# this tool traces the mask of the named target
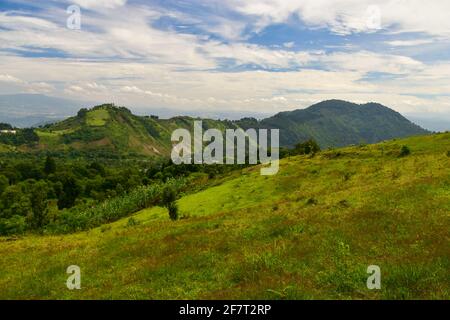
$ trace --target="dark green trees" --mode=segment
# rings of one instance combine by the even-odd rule
[[[77,181],[74,176],[70,175],[67,175],[63,180],[62,185],[63,183],[63,187],[61,196],[58,201],[58,207],[59,209],[70,208],[74,206],[75,202],[81,191],[81,189]]]
[[[54,159],[52,157],[48,156],[47,157],[44,166],[44,171],[46,175],[48,175],[56,172],[56,163]]]
[[[308,140],[302,143],[299,143],[295,146],[294,150],[294,154],[301,155],[305,155],[314,154],[320,151],[320,148],[318,144],[315,140],[311,139]]]
[[[44,226],[46,221],[47,205],[47,184],[42,181],[38,182],[33,186],[31,194],[31,207],[32,211],[31,220],[31,224],[34,229],[40,229]]]
[[[9,186],[9,179],[3,175],[0,175],[0,195],[2,194],[5,189]]]

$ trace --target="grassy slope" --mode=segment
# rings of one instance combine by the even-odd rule
[[[127,219],[87,232],[64,236],[29,236],[16,241],[0,240],[0,298],[118,298],[161,299],[190,298],[371,298],[449,298],[450,256],[449,252],[450,172],[450,134],[440,134],[325,152],[313,158],[295,157],[283,160],[278,176],[260,177],[258,168],[250,169],[200,193],[186,196],[179,200],[180,212],[186,217],[176,222],[168,221],[166,210],[159,208],[147,209],[133,216],[140,224],[127,227]],[[82,272],[82,291],[70,291],[65,288],[66,268],[73,264],[80,265]],[[382,272],[382,291],[369,291],[366,287],[366,267],[373,264],[380,265]],[[410,157],[398,158],[399,148],[406,143],[412,150]]]
[[[35,129],[41,141],[38,146],[39,150],[67,151],[71,148],[82,151],[89,151],[101,149],[124,155],[131,153],[148,156],[163,155],[170,155],[171,147],[171,135],[174,130],[180,128],[186,128],[192,132],[194,118],[186,117],[177,117],[169,119],[153,119],[149,117],[140,117],[114,107],[98,106],[88,111],[84,117],[72,117],[46,128]],[[224,130],[229,127],[236,128],[233,124],[226,125],[220,121],[207,119],[203,121],[205,129],[210,128],[217,128]],[[65,138],[70,138],[68,142]]]

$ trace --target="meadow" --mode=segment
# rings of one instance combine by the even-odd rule
[[[272,176],[261,176],[258,165],[228,174],[200,192],[184,195],[178,201],[180,220],[170,221],[166,208],[150,207],[125,218],[87,231],[65,235],[30,235],[0,238],[0,299],[450,299],[450,133],[444,133],[322,151],[314,155],[291,157],[281,160],[279,174]],[[66,286],[66,268],[77,264],[81,269],[81,290],[68,290]],[[381,269],[381,290],[368,290],[366,285],[368,265],[378,265]],[[402,152],[404,145],[410,152]]]

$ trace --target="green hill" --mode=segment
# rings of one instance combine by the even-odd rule
[[[124,155],[145,155],[149,156],[168,155],[171,149],[170,137],[173,131],[178,128],[185,128],[193,130],[193,118],[187,117],[177,117],[169,119],[162,119],[152,116],[137,116],[131,113],[127,108],[110,105],[100,105],[89,110],[85,109],[80,110],[76,116],[55,124],[48,125],[35,130],[39,137],[38,149],[42,150],[63,151],[77,150],[91,153],[100,152]],[[213,127],[224,128],[224,123],[212,120],[203,120],[205,128]]]
[[[313,138],[324,148],[364,143],[374,143],[389,139],[426,134],[428,132],[409,121],[398,113],[386,107],[374,103],[359,105],[337,100],[331,100],[317,104],[306,109],[280,113],[272,117],[259,121],[252,118],[245,118],[237,121],[202,119],[196,119],[189,117],[176,117],[169,119],[160,119],[154,116],[135,116],[127,108],[110,105],[100,105],[89,110],[81,109],[76,116],[54,124],[49,124],[34,130],[36,135],[29,134],[31,129],[19,130],[18,135],[22,136],[21,132],[29,132],[24,136],[30,139],[13,139],[0,135],[0,143],[9,143],[20,147],[21,151],[79,151],[91,154],[113,154],[123,156],[135,155],[146,156],[169,155],[171,147],[170,138],[172,132],[179,127],[193,130],[193,120],[202,120],[204,129],[215,128],[222,130],[240,128],[255,128],[280,129],[280,145],[286,147],[291,147],[297,143]]]
[[[7,299],[230,299],[333,299],[338,298],[363,299],[449,299],[450,241],[450,133],[389,141],[379,144],[344,148],[322,152],[313,157],[299,156],[281,160],[279,173],[274,176],[260,176],[258,167],[249,168],[231,175],[206,190],[182,197],[178,202],[182,219],[174,222],[169,220],[166,210],[158,207],[149,208],[134,215],[131,224],[128,218],[90,231],[64,236],[28,236],[18,239],[0,238],[0,298]],[[66,287],[66,268],[77,264],[81,269],[81,290],[70,291]],[[368,265],[380,265],[382,275],[381,290],[368,290],[366,286]],[[102,111],[88,122],[99,126],[108,120]],[[404,144],[411,150],[411,154],[400,156]]]
[[[280,136],[280,144],[284,146],[292,146],[300,141],[304,141],[313,137],[323,148],[344,146],[353,144],[366,143],[374,143],[385,140],[426,134],[427,131],[412,123],[400,114],[384,106],[374,103],[369,103],[361,105],[339,100],[329,100],[314,105],[306,109],[280,113],[270,118],[262,120],[259,125],[266,128],[278,128],[282,130]]]

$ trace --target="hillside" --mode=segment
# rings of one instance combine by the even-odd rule
[[[171,148],[170,138],[173,131],[178,128],[186,128],[192,131],[194,119],[189,117],[176,117],[169,119],[162,119],[152,116],[137,116],[131,113],[128,109],[111,105],[100,105],[89,110],[85,109],[80,110],[76,116],[55,124],[48,125],[35,130],[39,138],[38,148],[42,150],[65,151],[75,150],[93,153],[110,153],[122,155],[145,155],[150,156],[169,155]],[[204,120],[204,128],[215,127],[224,128],[224,124],[218,121],[210,120]]]
[[[313,138],[324,148],[344,146],[363,143],[375,143],[388,139],[427,134],[427,131],[412,123],[397,112],[378,104],[359,105],[337,100],[330,100],[312,106],[306,109],[280,113],[272,117],[259,121],[253,118],[244,118],[238,121],[202,119],[183,116],[163,120],[155,116],[135,116],[127,108],[110,105],[100,105],[89,110],[83,109],[74,117],[35,129],[39,142],[35,144],[35,137],[23,145],[19,150],[26,151],[44,150],[49,151],[80,151],[103,154],[152,156],[169,155],[171,146],[170,135],[176,128],[185,128],[192,131],[194,120],[202,120],[204,129],[215,128],[222,130],[240,128],[246,129],[253,128],[280,129],[280,146],[291,147],[300,142]],[[0,142],[5,144],[4,137],[0,136]]]
[[[0,238],[0,298],[7,299],[248,299],[333,299],[337,298],[366,299],[449,299],[450,189],[450,133],[389,141],[373,145],[349,147],[320,153],[313,157],[299,156],[281,160],[279,175],[261,177],[257,166],[230,175],[215,186],[198,193],[184,196],[178,202],[183,219],[173,222],[168,219],[166,210],[158,207],[146,209],[134,215],[134,223],[126,219],[86,232],[62,236],[28,236],[18,239]],[[79,265],[82,273],[81,290],[70,291],[65,287],[67,266]],[[369,291],[366,287],[368,265],[379,265],[382,273],[382,290]],[[400,148],[407,144],[412,154],[400,157]]]
[[[283,128],[280,137],[280,144],[284,146],[292,146],[301,141],[313,138],[324,148],[344,146],[353,144],[366,143],[374,143],[385,140],[426,134],[427,131],[412,123],[400,114],[382,105],[374,103],[369,103],[361,105],[339,100],[329,100],[314,105],[306,109],[280,113],[270,118],[261,121],[259,126],[267,128]]]

